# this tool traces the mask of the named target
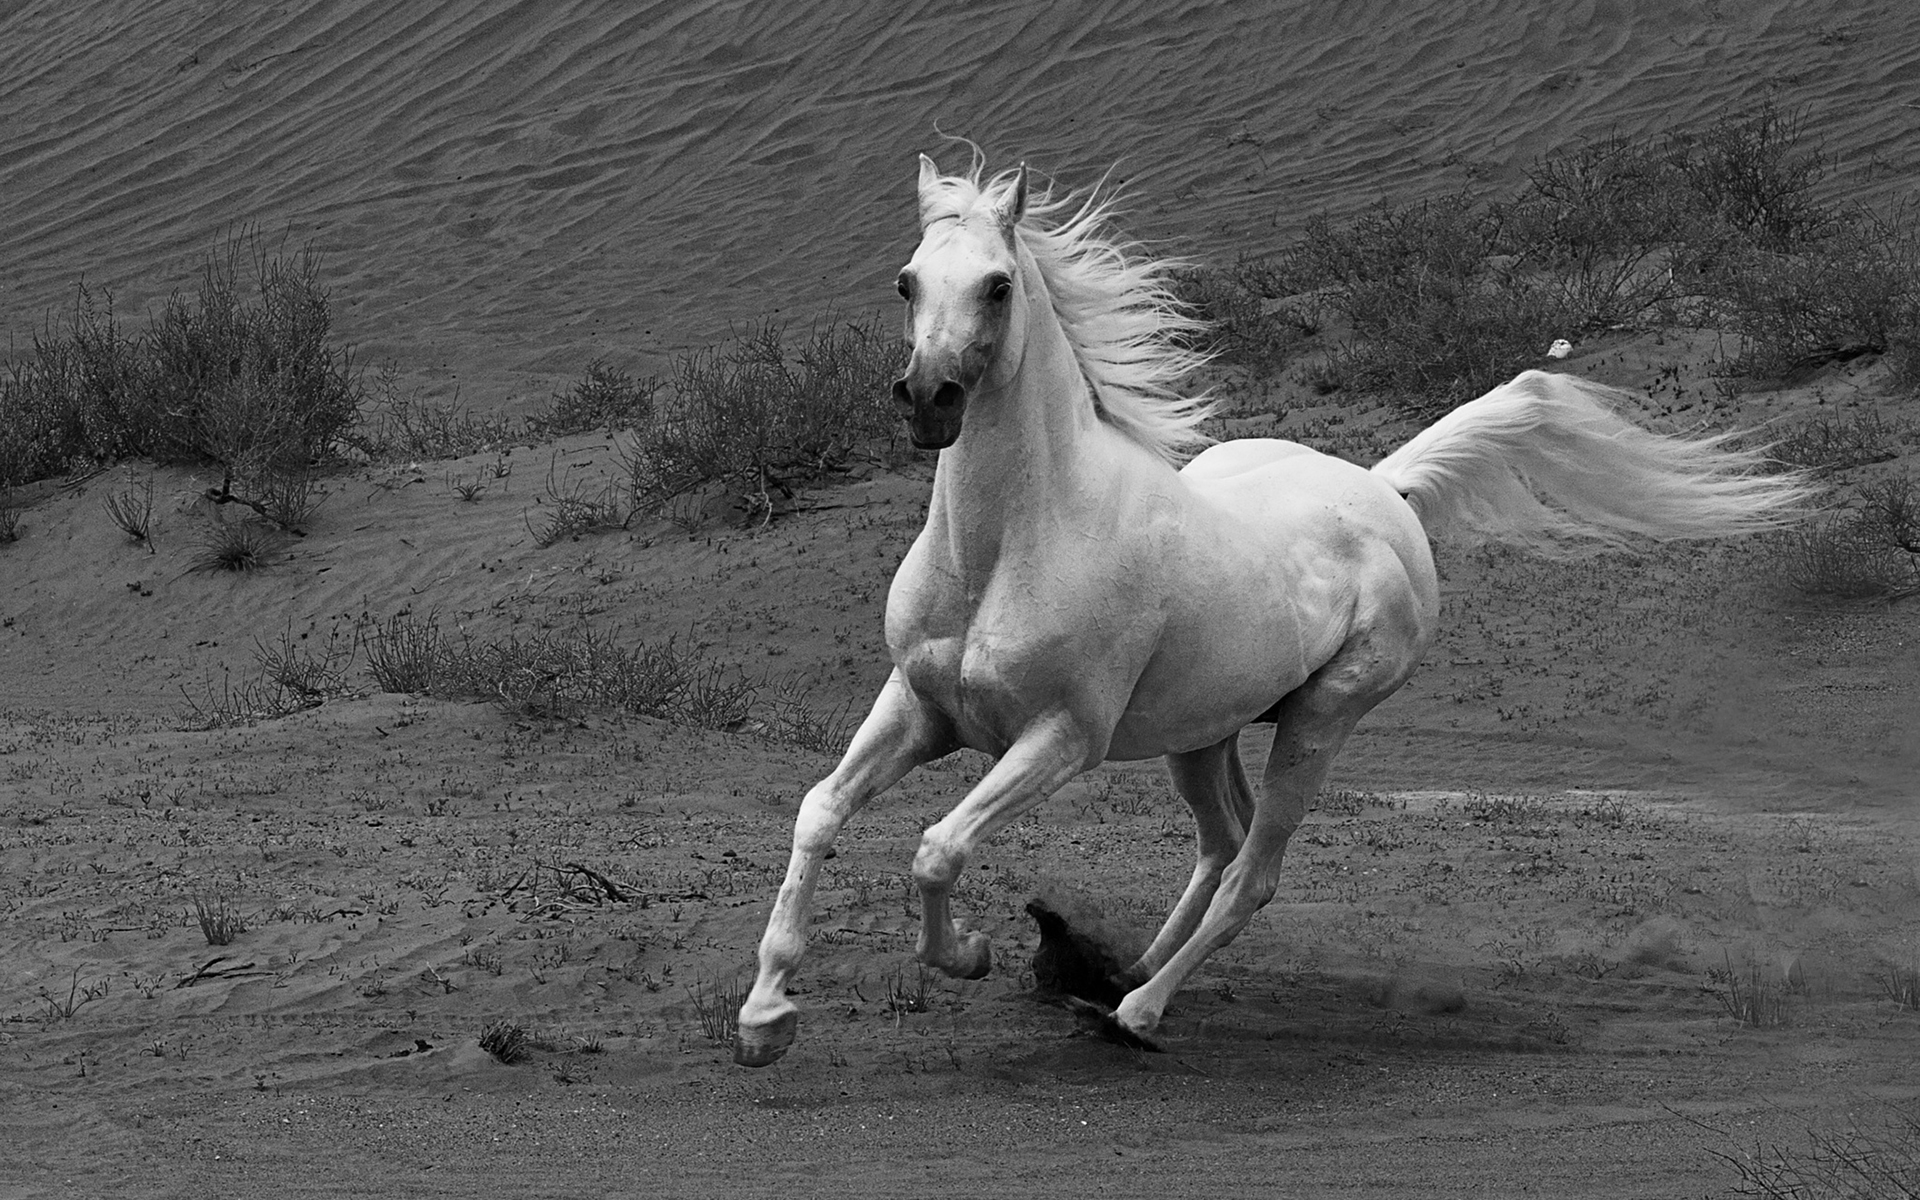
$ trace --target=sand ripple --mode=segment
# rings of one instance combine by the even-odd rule
[[[0,21],[11,64],[0,82],[0,314],[19,338],[82,277],[109,284],[136,310],[187,281],[205,251],[238,222],[316,242],[326,253],[343,333],[368,351],[460,383],[482,405],[568,375],[596,352],[627,360],[713,340],[739,320],[887,304],[887,281],[912,244],[912,153],[943,146],[934,127],[979,140],[1003,163],[1023,156],[1077,186],[1111,166],[1134,193],[1135,231],[1220,257],[1270,246],[1308,215],[1514,176],[1516,164],[1587,134],[1667,128],[1769,95],[1808,109],[1852,189],[1884,196],[1920,166],[1920,7],[1905,3],[1672,3],[1668,0],[1244,3],[1154,0],[1054,6],[841,0],[818,3],[372,3],[360,0],[285,6],[157,0],[107,17],[90,5],[14,6]]]

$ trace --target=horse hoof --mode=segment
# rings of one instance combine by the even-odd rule
[[[1123,1024],[1115,1013],[1071,994],[1062,996],[1064,1004],[1082,1027],[1106,1040],[1132,1049],[1156,1053],[1165,1053],[1165,1048],[1157,1039],[1146,1033],[1134,1030]]]
[[[784,1055],[795,1039],[799,1017],[797,1010],[790,1009],[768,1020],[750,1024],[744,1020],[738,1026],[733,1047],[733,1060],[738,1065],[757,1068],[771,1065]]]
[[[977,980],[987,976],[991,969],[991,951],[990,940],[986,934],[977,931],[964,935],[957,969],[951,973],[953,977],[970,980]]]

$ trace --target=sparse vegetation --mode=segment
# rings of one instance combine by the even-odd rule
[[[280,534],[263,522],[251,519],[229,520],[217,517],[207,522],[200,535],[197,548],[190,562],[191,571],[249,573],[266,567],[280,544]]]
[[[223,946],[231,944],[235,938],[247,930],[247,922],[243,914],[224,895],[210,898],[196,897],[193,902],[194,913],[200,929],[208,945]]]
[[[153,478],[150,472],[141,486],[126,488],[108,495],[103,503],[111,519],[133,542],[146,544],[152,552],[151,532],[153,516]]]
[[[568,391],[554,394],[540,412],[528,418],[528,430],[542,437],[551,438],[595,430],[632,428],[645,422],[652,414],[659,383],[653,378],[639,380],[598,358],[589,362],[579,380]]]
[[[1767,1144],[1739,1153],[1716,1152],[1735,1172],[1739,1180],[1732,1194],[1764,1200],[1913,1200],[1920,1195],[1920,1114],[1889,1104],[1879,1121],[1868,1125],[1856,1121],[1839,1130],[1809,1130],[1805,1146]]]
[[[1810,597],[1836,601],[1886,603],[1920,594],[1920,497],[1911,478],[1904,475],[1879,479],[1860,486],[1851,506],[1815,520],[1785,535],[1779,554],[1783,576],[1791,587]]]
[[[477,1044],[498,1062],[509,1065],[522,1061],[527,1057],[532,1047],[532,1036],[527,1027],[517,1022],[505,1020],[491,1022],[484,1027],[477,1040]]]
[[[1799,115],[1768,103],[1697,130],[1644,139],[1609,136],[1540,159],[1527,169],[1527,182],[1508,198],[1471,190],[1409,205],[1382,204],[1352,221],[1313,220],[1297,243],[1264,257],[1191,272],[1182,293],[1199,312],[1220,322],[1217,345],[1224,358],[1269,370],[1306,346],[1300,334],[1336,317],[1349,331],[1315,372],[1322,392],[1343,388],[1384,394],[1418,414],[1442,412],[1529,367],[1541,364],[1549,342],[1625,325],[1726,327],[1740,346],[1723,368],[1728,374],[1771,379],[1824,362],[1883,352],[1908,383],[1920,383],[1920,261],[1907,210],[1881,215],[1827,204],[1815,196],[1827,166],[1819,147],[1806,145]]]
[[[1742,1026],[1759,1029],[1779,1027],[1789,1023],[1788,999],[1784,982],[1771,979],[1756,961],[1751,961],[1742,969],[1736,969],[1729,958],[1722,969],[1709,972],[1715,995],[1725,1013]]]
[[[844,468],[857,454],[869,454],[891,462],[901,457],[899,422],[888,400],[890,382],[905,360],[905,348],[871,321],[827,321],[796,346],[790,346],[783,326],[769,321],[750,330],[731,345],[691,354],[680,361],[670,397],[656,407],[652,420],[638,429],[626,455],[634,503],[654,511],[692,489],[717,482],[746,497],[763,521],[795,484]]]
[[[736,978],[723,985],[717,981],[697,981],[694,986],[688,989],[704,1036],[716,1046],[730,1047],[737,1035],[739,1010],[746,996],[746,991]]]

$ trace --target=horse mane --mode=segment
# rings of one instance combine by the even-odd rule
[[[1172,276],[1186,264],[1182,260],[1149,258],[1138,243],[1118,238],[1110,229],[1114,198],[1095,189],[1055,196],[1050,185],[1040,192],[1031,191],[1014,234],[1037,262],[1052,299],[1054,312],[1089,384],[1100,419],[1175,466],[1192,450],[1213,440],[1197,428],[1214,411],[1209,394],[1185,395],[1176,386],[1210,357],[1185,347],[1184,340],[1206,328],[1172,292]],[[965,176],[940,176],[922,201],[922,222],[992,211],[1013,190],[1018,172],[1004,170],[982,183],[984,160],[977,148],[971,168]]]

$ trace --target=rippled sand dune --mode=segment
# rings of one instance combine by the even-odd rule
[[[975,139],[1002,165],[1024,156],[1068,186],[1086,186],[1108,168],[1131,190],[1134,232],[1221,257],[1271,245],[1309,214],[1506,178],[1539,153],[1615,128],[1636,134],[1697,121],[1767,96],[1801,107],[1838,160],[1840,185],[1885,196],[1920,167],[1920,7],[1908,3],[1426,2],[989,4],[838,0],[798,6],[719,0],[641,5],[585,2],[259,5],[154,0],[138,5],[12,5],[0,18],[9,65],[0,81],[0,313],[20,340],[85,277],[136,311],[187,281],[208,249],[239,224],[314,243],[324,252],[343,334],[376,358],[457,383],[483,406],[572,374],[595,353],[630,362],[723,337],[730,325],[775,312],[791,319],[887,303],[887,280],[911,244],[912,153],[926,148],[961,161],[936,130]]]

